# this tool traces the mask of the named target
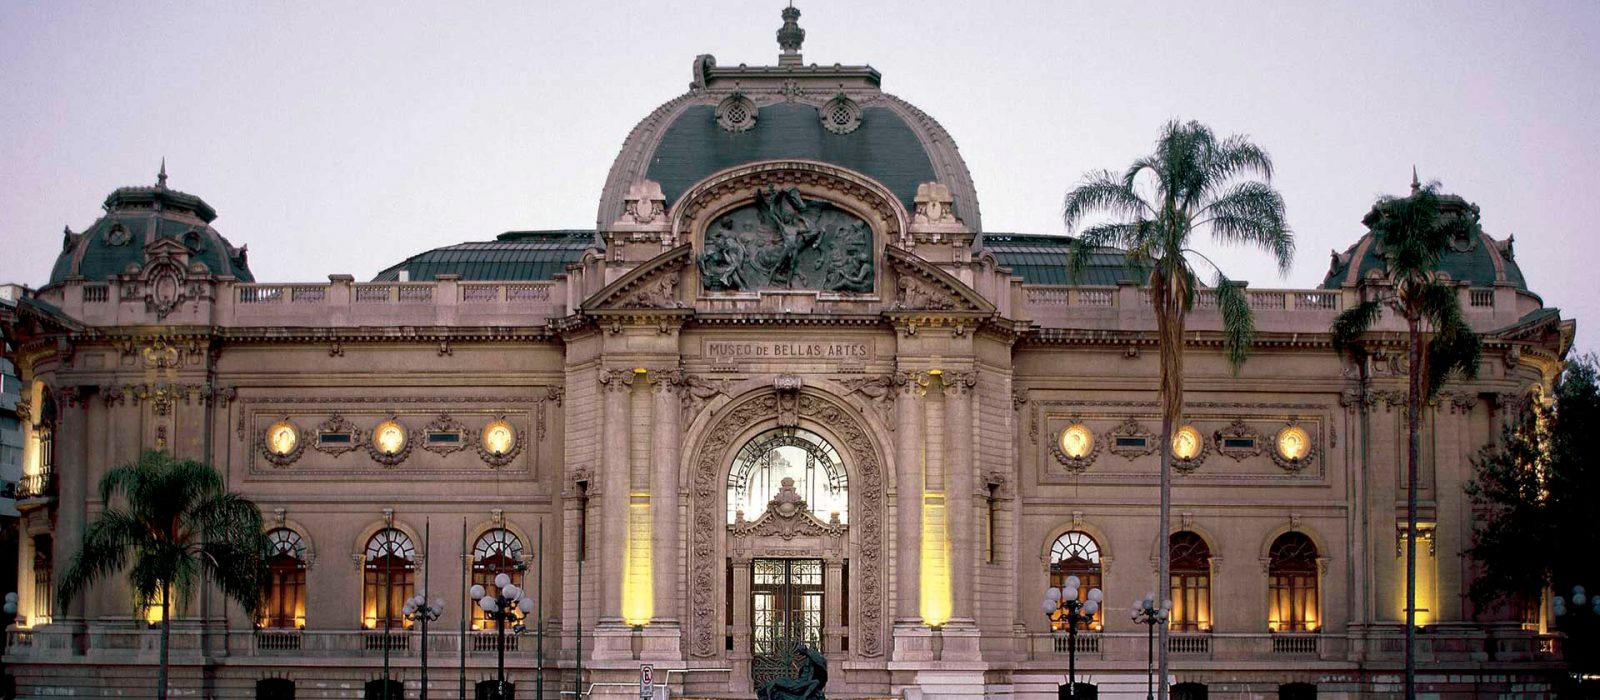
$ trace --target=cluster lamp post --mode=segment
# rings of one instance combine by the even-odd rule
[[[424,594],[419,594],[406,601],[402,608],[403,615],[421,627],[421,677],[420,700],[428,700],[428,658],[428,625],[439,618],[444,608],[445,603],[442,597],[435,598],[430,605]]]
[[[1154,700],[1154,640],[1156,626],[1165,623],[1169,618],[1173,602],[1165,599],[1158,608],[1155,598],[1155,594],[1151,591],[1141,600],[1135,602],[1130,609],[1130,617],[1133,622],[1147,626],[1147,700]]]
[[[1076,698],[1076,666],[1075,662],[1077,626],[1081,623],[1090,623],[1100,608],[1103,594],[1100,588],[1093,588],[1088,591],[1085,601],[1079,601],[1080,579],[1076,576],[1068,576],[1062,588],[1050,587],[1046,588],[1041,606],[1047,617],[1052,623],[1057,620],[1066,621],[1068,632],[1069,668],[1068,689],[1070,698]]]
[[[496,625],[497,649],[497,683],[495,700],[506,700],[505,685],[505,631],[507,622],[520,623],[535,606],[535,602],[519,587],[512,584],[510,576],[500,572],[495,578],[496,595],[490,596],[482,585],[473,585],[470,590],[471,597]]]

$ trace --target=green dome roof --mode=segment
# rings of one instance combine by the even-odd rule
[[[403,270],[410,281],[431,281],[444,274],[457,275],[463,281],[523,281],[548,280],[565,271],[567,265],[579,261],[584,252],[594,245],[596,232],[592,230],[555,230],[551,231],[515,231],[502,234],[493,241],[469,242],[433,249],[411,257],[384,270],[374,277],[373,282],[398,281]]]
[[[1513,236],[1499,242],[1483,232],[1458,239],[1440,262],[1440,269],[1454,281],[1467,283],[1471,286],[1490,286],[1505,284],[1527,291],[1526,281],[1514,258]],[[1377,205],[1362,219],[1369,232],[1342,253],[1333,251],[1330,267],[1321,286],[1327,289],[1336,289],[1347,284],[1353,284],[1383,268],[1383,260],[1371,227],[1376,220]],[[1455,195],[1441,195],[1442,211],[1479,218],[1478,207]]]
[[[64,232],[62,250],[52,270],[49,284],[57,284],[75,276],[101,282],[113,276],[137,271],[145,263],[145,247],[161,239],[175,239],[190,250],[190,265],[201,264],[211,275],[230,276],[246,282],[255,281],[247,265],[245,248],[232,246],[210,223],[216,218],[216,211],[199,197],[167,188],[164,165],[154,187],[122,187],[110,194],[104,202],[105,214],[82,233]]]

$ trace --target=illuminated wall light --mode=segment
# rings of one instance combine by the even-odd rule
[[[1434,623],[1437,598],[1437,557],[1434,547],[1434,533],[1432,527],[1421,527],[1417,544],[1416,609],[1415,624],[1420,627]],[[1406,617],[1406,567],[1405,544],[1408,535],[1403,529],[1399,534],[1399,555],[1397,559],[1398,574],[1395,595],[1395,609],[1397,613],[1397,620],[1403,623]]]
[[[646,492],[636,492],[631,495],[629,510],[628,535],[624,557],[622,616],[626,624],[637,627],[648,624],[653,615],[652,543],[650,495]]]
[[[952,613],[952,594],[949,547],[945,500],[942,493],[925,492],[923,499],[922,516],[922,536],[919,608],[923,623],[931,627],[941,627],[949,621]]]

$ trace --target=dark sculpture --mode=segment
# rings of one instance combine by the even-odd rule
[[[699,262],[703,286],[709,291],[750,291],[762,289],[802,289],[856,293],[871,292],[875,285],[871,229],[864,221],[826,201],[806,201],[795,188],[781,190],[771,187],[757,192],[754,203],[724,214],[708,229]]]
[[[796,676],[792,678],[777,678],[762,684],[756,690],[758,700],[825,700],[824,687],[828,679],[826,660],[820,653],[803,644],[796,644],[794,648],[794,657],[796,669]]]

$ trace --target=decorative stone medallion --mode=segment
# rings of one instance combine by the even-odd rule
[[[387,466],[393,466],[402,462],[409,454],[413,445],[413,441],[409,433],[396,417],[392,417],[374,428],[367,444],[369,455],[376,461]]]
[[[501,416],[484,427],[477,447],[481,459],[492,466],[498,467],[507,465],[519,454],[523,447],[522,436],[508,420]]]
[[[1213,433],[1213,438],[1218,452],[1237,461],[1250,457],[1259,456],[1263,450],[1263,439],[1259,432],[1252,428],[1241,419],[1236,419],[1228,426]]]
[[[1288,426],[1279,431],[1274,441],[1274,448],[1271,453],[1275,463],[1286,471],[1298,472],[1304,469],[1316,456],[1316,447],[1308,432],[1302,427],[1291,422]]]
[[[1173,469],[1181,473],[1192,473],[1200,467],[1210,450],[1210,444],[1202,434],[1192,425],[1185,425],[1174,433],[1171,447],[1173,459],[1172,463]]]
[[[1052,456],[1070,471],[1079,472],[1085,470],[1092,464],[1102,448],[1103,443],[1095,439],[1093,432],[1081,422],[1074,422],[1061,431],[1051,448]]]
[[[263,455],[270,462],[279,466],[285,466],[297,461],[305,449],[306,443],[299,428],[286,416],[268,427],[262,437],[260,444]]]
[[[339,413],[334,413],[329,419],[318,426],[316,440],[313,445],[317,450],[336,457],[359,447],[362,440],[362,432],[359,427],[345,419]]]
[[[1155,453],[1157,437],[1134,418],[1130,416],[1121,424],[1106,434],[1109,451],[1130,459]]]

